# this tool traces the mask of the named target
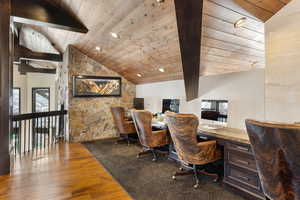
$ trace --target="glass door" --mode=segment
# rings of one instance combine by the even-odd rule
[[[49,112],[50,110],[50,88],[33,88],[32,91],[32,111],[33,113],[40,112]]]

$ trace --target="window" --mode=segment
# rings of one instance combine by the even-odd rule
[[[17,115],[21,114],[21,92],[20,88],[13,88],[13,115]]]
[[[50,110],[50,88],[33,88],[32,91],[32,111],[33,113],[38,112],[49,112]]]

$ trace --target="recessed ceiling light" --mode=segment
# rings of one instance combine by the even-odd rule
[[[241,18],[235,22],[234,26],[235,28],[239,28],[243,26],[244,26],[247,21],[247,18],[245,17],[243,17]]]
[[[159,3],[164,3],[165,0],[155,0]]]
[[[139,72],[137,75],[138,77],[142,77],[142,76]]]
[[[161,72],[165,72],[165,70],[163,68],[159,68],[160,73]]]
[[[111,36],[114,38],[119,38],[120,37],[119,34],[112,32],[111,31]]]
[[[101,49],[101,47],[97,46],[94,48],[98,51],[102,50]]]

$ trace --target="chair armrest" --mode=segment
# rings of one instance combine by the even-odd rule
[[[135,126],[133,121],[125,121],[124,124],[124,133],[136,133]]]
[[[165,146],[163,145],[169,144],[169,139],[168,132],[165,128],[164,130],[152,131],[152,141],[150,145],[152,147]]]
[[[134,122],[129,120],[127,120],[123,123],[128,124],[134,124]]]
[[[217,148],[217,144],[216,141],[212,140],[214,141],[201,142],[196,145],[199,147],[200,152],[198,155],[198,160],[197,164],[201,165],[217,161],[217,160],[221,159],[222,154],[220,150]]]
[[[167,132],[167,129],[162,129],[164,130],[152,131],[152,133],[155,137],[155,135],[160,135],[165,134],[166,136]]]
[[[217,144],[215,140],[210,141],[202,142],[201,142],[196,145],[202,150],[200,151],[206,152],[208,153],[216,150],[217,148]]]

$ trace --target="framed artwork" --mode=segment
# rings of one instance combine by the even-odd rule
[[[73,76],[73,96],[76,97],[121,97],[122,93],[122,82],[120,77],[114,77],[94,76]]]

